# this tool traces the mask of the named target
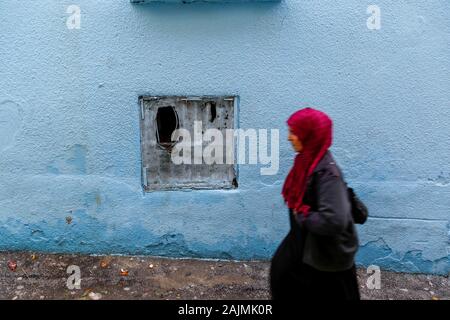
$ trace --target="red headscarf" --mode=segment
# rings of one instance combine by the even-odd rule
[[[293,133],[299,138],[303,146],[303,150],[295,156],[294,164],[286,179],[283,187],[282,194],[288,207],[299,213],[307,214],[309,210],[309,206],[303,204],[303,198],[306,188],[309,176],[313,173],[314,169],[332,144],[332,120],[323,112],[310,108],[306,108],[298,111],[291,115],[287,122],[288,126],[292,129]]]

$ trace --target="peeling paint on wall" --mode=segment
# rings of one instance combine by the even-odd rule
[[[383,266],[385,269],[394,271],[403,272],[428,273],[440,274],[444,275],[449,273],[450,257],[444,257],[434,260],[425,259],[421,250],[413,250],[405,252],[395,252],[380,238],[379,240],[370,242],[362,246],[361,247],[358,254],[358,264],[363,266],[374,265]]]

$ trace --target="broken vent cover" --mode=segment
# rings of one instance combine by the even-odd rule
[[[158,108],[156,116],[156,137],[158,145],[164,150],[171,151],[172,148],[177,142],[172,140],[172,135],[175,130],[179,128],[179,124],[178,115],[173,106],[167,106]]]
[[[202,135],[209,129],[219,130],[225,141],[226,129],[235,129],[235,108],[237,97],[231,96],[211,96],[195,97],[173,96],[149,97],[140,97],[141,115],[141,121],[142,183],[145,191],[189,189],[231,189],[237,187],[237,172],[236,161],[229,161],[231,157],[235,160],[234,139],[231,144],[223,142],[218,145],[222,150],[222,161],[206,163],[203,157],[203,151],[211,142],[201,138],[202,155],[194,151],[195,123],[197,123],[197,129]],[[175,164],[172,160],[172,152],[179,152],[175,146],[181,141],[186,140],[185,136],[175,138],[173,134],[176,129],[184,129],[191,141],[186,153],[189,157],[190,163]],[[199,147],[198,139],[195,146]],[[233,154],[230,157],[230,149]],[[187,150],[183,149],[182,154]]]

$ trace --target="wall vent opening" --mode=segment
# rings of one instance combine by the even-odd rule
[[[178,117],[177,113],[174,107],[170,106],[162,107],[158,108],[156,116],[156,134],[157,142],[159,146],[166,150],[170,151],[173,146],[177,141],[172,141],[172,134],[175,130],[179,128],[179,124]]]
[[[214,122],[215,118],[216,120],[217,112],[216,107],[216,103],[211,101],[212,102],[208,102],[207,105],[209,106],[210,112],[210,122]]]

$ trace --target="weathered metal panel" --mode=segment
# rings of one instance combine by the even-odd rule
[[[223,164],[206,164],[203,158],[197,158],[202,164],[195,164],[194,154],[194,121],[201,121],[202,134],[208,129],[216,129],[220,131],[225,139],[227,129],[235,129],[235,111],[236,97],[225,96],[221,97],[204,96],[196,97],[164,96],[160,97],[140,97],[140,104],[142,109],[141,122],[141,142],[143,177],[143,186],[145,191],[160,190],[195,189],[222,189],[233,188],[237,187],[236,161],[231,164],[226,164],[226,144],[221,144],[223,152]],[[160,107],[172,106],[177,114],[180,128],[186,129],[190,132],[192,144],[191,149],[191,164],[174,164],[171,159],[171,151],[161,146],[157,139],[157,112]],[[202,151],[211,142],[202,140],[201,145]],[[227,147],[235,148],[233,138],[232,145]]]

